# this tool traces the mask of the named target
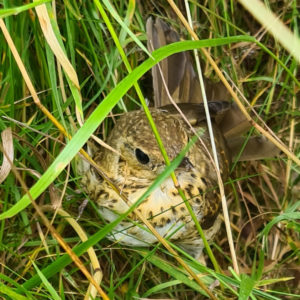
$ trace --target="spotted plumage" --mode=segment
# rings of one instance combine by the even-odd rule
[[[122,116],[117,122],[108,139],[107,143],[115,149],[117,153],[104,148],[99,149],[94,155],[95,162],[100,165],[107,175],[120,189],[123,194],[127,196],[131,203],[135,203],[156,178],[165,169],[165,163],[154,136],[143,111],[134,111]],[[204,230],[211,232],[210,228],[214,226],[214,233],[218,228],[219,223],[220,198],[213,193],[218,189],[216,171],[210,161],[209,155],[199,140],[189,150],[180,166],[175,170],[175,174],[182,189],[193,210]],[[137,209],[158,231],[164,237],[171,235],[171,239],[183,245],[189,242],[191,238],[198,235],[188,211],[171,178],[167,178]],[[171,160],[175,158],[193,136],[193,132],[180,116],[161,109],[152,108],[151,113],[166,149],[168,155]],[[112,188],[106,182],[101,180],[94,169],[89,169],[82,181],[91,198],[96,201],[100,208],[100,212],[108,222],[113,221],[118,215],[127,211],[128,206]],[[143,246],[157,242],[156,238],[151,234],[127,221],[123,221],[118,226],[112,238],[117,239],[120,243],[138,246]],[[215,127],[217,149],[220,154],[220,149],[225,150],[224,155],[219,155],[223,179],[226,180],[228,173],[229,156],[225,154],[227,148],[219,130]],[[202,122],[195,130],[202,128],[203,133],[201,137],[206,147],[210,148],[210,143],[207,132],[206,124]],[[193,242],[199,250],[202,246],[202,242],[199,237]],[[129,216],[133,221],[138,222],[137,216],[133,214]],[[140,156],[142,151],[144,160]]]
[[[212,240],[220,225],[220,198],[216,170],[210,158],[211,147],[198,79],[195,73],[188,53],[183,52],[171,56],[160,63],[160,69],[156,66],[152,69],[154,94],[154,107],[150,111],[170,160],[174,159],[194,135],[194,132],[169,101],[170,94],[197,132],[201,129],[201,138],[189,150],[175,172],[178,182],[204,231],[207,240]],[[91,153],[95,161],[131,203],[135,203],[144,193],[166,166],[145,114],[142,110],[128,112],[118,119],[106,142],[116,151],[114,152],[106,148],[93,146]],[[137,211],[150,222],[159,234],[169,239],[196,256],[202,253],[203,243],[188,211],[171,178],[167,178],[153,193],[137,207]],[[207,95],[210,101],[208,105],[212,118],[214,134],[222,180],[227,181],[230,161],[239,151],[239,146],[245,141],[238,136],[250,126],[235,105],[229,105],[226,89],[218,84],[213,84],[206,80]],[[82,184],[91,199],[98,204],[100,214],[108,222],[112,222],[121,214],[128,210],[128,205],[110,185],[99,176],[94,168],[82,160],[80,168],[83,175]],[[128,246],[147,246],[157,242],[156,238],[148,231],[144,229],[134,211],[128,217],[116,226],[110,238]],[[148,47],[149,51],[179,40],[179,35],[159,19],[147,19]],[[249,159],[254,153],[250,151],[258,140],[252,139],[241,158]],[[265,143],[265,149],[273,150],[272,146]],[[254,156],[260,157],[255,150]]]

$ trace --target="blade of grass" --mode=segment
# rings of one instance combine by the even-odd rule
[[[255,283],[255,281],[250,277],[245,274],[241,274],[240,278],[241,278],[240,288],[239,292],[239,296],[238,300],[245,300],[249,299],[251,293],[254,287]]]
[[[224,190],[224,185],[222,181],[217,153],[211,119],[208,106],[208,102],[206,94],[199,56],[197,50],[193,51],[195,57],[196,67],[197,72],[205,110],[206,120],[211,144],[212,152],[213,156],[211,157],[210,153],[211,152],[207,151],[210,158],[213,166],[217,174],[220,196],[222,203],[222,205],[224,201],[226,204],[226,198]],[[213,264],[216,271],[220,273],[220,268],[206,239],[203,231],[199,223],[200,222],[195,222],[196,225],[204,244],[209,257]],[[189,24],[192,28],[192,21],[191,14],[187,0],[185,0],[185,5]],[[232,253],[233,264],[238,272],[238,266],[235,253]],[[229,243],[233,243],[232,237],[230,230],[230,236],[227,232]],[[192,212],[193,219],[197,220],[195,216],[191,207],[189,207],[189,211]],[[226,211],[224,213],[226,228],[228,228],[226,217]],[[223,206],[223,211],[225,210],[224,205]]]
[[[20,6],[7,9],[0,9],[0,18],[4,18],[12,15],[16,15],[20,13],[28,10],[40,5],[52,1],[50,0],[39,0],[32,3],[31,3]]]
[[[51,299],[56,300],[61,300],[61,297],[58,295],[53,287],[47,279],[39,269],[33,261],[32,262],[32,263],[36,271],[42,282],[45,286],[46,288],[49,292],[51,296]]]
[[[161,269],[174,278],[197,291],[203,295],[206,295],[201,289],[195,282],[190,280],[182,271],[177,269],[172,265],[168,262],[163,260],[155,255],[154,255],[149,257],[148,256],[147,260]],[[206,276],[201,276],[201,280],[202,280],[207,284],[211,283],[212,282],[210,278],[206,278]],[[144,252],[141,252],[142,255],[147,255],[142,253]]]
[[[216,46],[243,40],[249,37],[240,36],[228,38],[195,41],[187,41],[175,43],[156,50],[152,53],[153,59],[149,58],[119,83],[100,104],[93,112],[84,124],[72,138],[65,148],[61,152],[43,175],[30,190],[31,196],[35,199],[49,186],[78,152],[87,141],[91,135],[108,114],[118,101],[139,78],[149,70],[157,63],[168,56],[181,51],[190,50],[201,47]],[[0,220],[6,218],[12,217],[25,208],[30,204],[30,200],[28,196],[24,195],[21,200],[8,210],[0,215]]]
[[[272,227],[276,224],[284,220],[299,220],[300,218],[300,212],[296,210],[300,207],[300,200],[293,205],[292,206],[287,208],[286,211],[279,215],[273,218],[273,220],[268,223],[265,227],[261,233],[262,237],[263,235],[267,236]]]
[[[152,57],[150,53],[149,53],[147,49],[136,36],[136,35],[132,33],[132,32],[128,27],[122,20],[114,8],[108,0],[103,0],[103,2],[106,7],[114,18],[120,25],[128,34],[143,51],[150,57]],[[102,7],[99,0],[94,0],[94,2],[98,8],[101,7]]]
[[[76,71],[67,57],[66,54],[61,37],[58,26],[54,18],[51,10],[51,6],[44,4],[36,8],[36,13],[37,13],[42,31],[47,42],[63,69],[66,75],[68,83],[75,101],[76,107],[76,114],[78,122],[82,125],[83,119],[82,102],[79,83]],[[52,16],[50,19],[50,15]]]
[[[142,296],[144,298],[148,298],[153,294],[159,293],[160,292],[167,288],[175,286],[182,283],[182,281],[178,280],[170,280],[172,281],[165,282],[157,285],[152,288],[151,288],[145,292]]]
[[[1,295],[5,295],[9,297],[11,298],[9,299],[21,300],[25,300],[29,298],[23,296],[16,292],[11,288],[7,286],[3,285],[5,284],[0,283],[0,295],[3,294]]]
[[[22,285],[17,283],[17,282],[10,277],[7,276],[3,274],[3,270],[1,274],[0,272],[0,278],[2,282],[7,282],[9,284],[3,285],[5,286],[12,285],[16,287],[20,292],[25,293],[27,298],[25,299],[32,299],[32,298],[29,293],[28,293],[26,289],[24,289]],[[8,270],[11,277],[11,275],[15,272],[10,272],[13,270]],[[11,288],[11,290],[15,291],[16,290]],[[4,283],[1,283],[0,287],[1,285]],[[4,270],[6,269],[5,267]]]

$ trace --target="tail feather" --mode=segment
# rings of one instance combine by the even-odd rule
[[[160,65],[152,68],[153,85],[154,93],[154,103],[156,108],[170,104],[170,102],[166,88],[167,87],[169,93],[176,103],[183,103],[190,102],[197,103],[202,102],[202,98],[199,83],[192,64],[189,53],[185,52],[181,52],[170,56],[158,64]],[[179,41],[180,39],[179,35],[164,22],[156,17],[154,22],[152,18],[148,18],[146,25],[148,41],[148,47],[149,51],[152,51],[166,45]],[[163,75],[164,80],[161,79]]]
[[[245,137],[240,137],[229,139],[227,143],[231,153],[233,159],[238,157],[238,161],[244,161],[259,160],[274,157],[279,155],[280,151],[275,145],[265,138],[261,136],[255,136],[248,139]],[[246,142],[244,149],[242,148]]]

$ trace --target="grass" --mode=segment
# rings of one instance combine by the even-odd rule
[[[186,30],[174,20],[174,15],[167,3],[161,4],[145,1],[142,7],[134,2],[112,1],[66,1],[46,2],[52,28],[41,29],[38,17],[44,14],[46,9],[35,11],[31,4],[15,1],[0,1],[0,12],[34,88],[30,90],[25,83],[26,78],[16,63],[4,36],[0,33],[0,130],[10,127],[13,133],[14,167],[1,184],[0,219],[0,296],[6,299],[80,299],[89,295],[112,299],[132,299],[136,297],[183,299],[205,299],[203,290],[161,244],[145,249],[127,248],[106,239],[114,224],[105,224],[101,219],[93,202],[89,201],[80,219],[76,221],[79,207],[86,196],[81,188],[74,157],[93,132],[104,140],[113,126],[112,107],[114,115],[139,107],[138,89],[130,88],[137,81],[145,97],[151,98],[150,74],[146,72],[160,59],[174,51],[205,47],[218,65],[232,80],[262,119],[284,143],[291,152],[278,158],[254,162],[240,162],[234,165],[229,182],[225,184],[235,250],[240,274],[233,270],[226,232],[223,227],[212,247],[213,253],[221,268],[221,273],[215,272],[210,262],[206,268],[183,253],[181,257],[194,273],[200,273],[201,282],[211,289],[217,299],[295,299],[299,296],[299,227],[300,212],[299,168],[294,157],[299,158],[299,62],[287,51],[241,6],[232,1],[209,1],[205,6],[191,2],[192,17],[195,32],[207,41],[180,43],[177,50],[171,46],[156,52],[154,62],[142,47],[145,43],[145,19],[149,13],[166,17],[187,40]],[[296,1],[265,2],[292,31],[299,35],[299,8]],[[212,68],[204,57],[205,76],[218,80]],[[93,279],[87,279],[89,272],[101,287],[98,291],[89,286]],[[10,140],[2,136],[4,152]],[[71,258],[65,253],[71,249],[80,257],[80,261],[70,252]],[[122,62],[120,49],[124,50],[127,63]],[[37,207],[30,203],[36,198]],[[168,173],[175,168],[171,163]],[[57,64],[57,56],[63,68]],[[78,130],[83,119],[85,124]],[[253,118],[261,126],[262,122]]]

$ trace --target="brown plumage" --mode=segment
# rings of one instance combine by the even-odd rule
[[[216,173],[206,149],[211,150],[203,104],[198,81],[188,53],[178,53],[161,62],[161,71],[157,66],[153,68],[153,76],[154,98],[155,107],[150,110],[170,160],[174,159],[186,145],[194,133],[171,104],[161,77],[161,72],[171,95],[178,104],[196,131],[202,128],[201,138],[205,145],[198,141],[189,150],[179,167],[175,170],[175,174],[182,189],[204,231],[207,239],[211,240],[220,227],[220,198]],[[128,113],[119,118],[108,138],[107,143],[117,151],[116,153],[104,148],[97,149],[93,151],[94,160],[99,164],[106,174],[119,188],[124,195],[133,203],[143,194],[155,179],[165,169],[165,163],[144,112],[141,110]],[[196,256],[202,252],[203,244],[183,201],[172,181],[169,177],[165,182],[150,195],[137,209],[155,228],[163,236],[170,236],[170,239]],[[210,98],[209,107],[213,120],[213,127],[221,174],[223,181],[227,180],[230,161],[233,153],[229,149],[225,138],[235,140],[234,147],[236,154],[243,139],[238,140],[237,134],[249,127],[237,108],[219,98],[221,92],[225,98],[229,97],[221,84],[213,85],[207,81],[207,91]],[[124,213],[129,207],[110,186],[98,176],[97,172],[84,162],[82,168],[83,177],[82,182],[91,199],[98,204],[101,215],[109,222],[114,220],[118,214]],[[138,221],[136,215],[132,213],[129,220],[122,221],[115,229],[111,238],[129,246],[145,246],[155,243],[157,239],[150,233],[129,221]],[[155,22],[149,18],[147,22],[148,48],[151,50],[179,40],[179,35],[158,18]],[[242,130],[236,128],[241,125]]]

